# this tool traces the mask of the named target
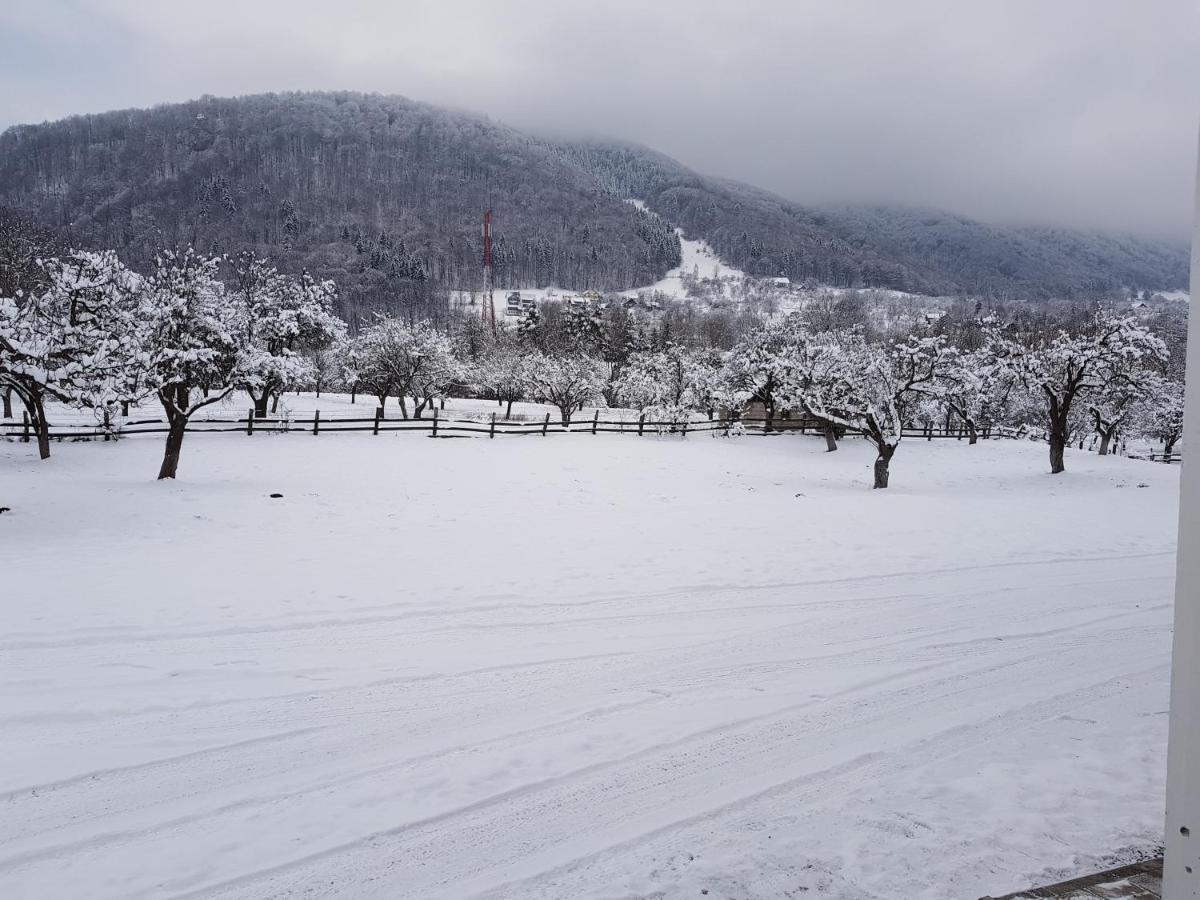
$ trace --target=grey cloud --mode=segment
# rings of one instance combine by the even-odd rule
[[[1003,0],[850,0],[807,2],[668,0],[629,2],[349,2],[214,0],[201,4],[128,0],[9,0],[0,11],[0,67],[7,90],[0,99],[0,125],[211,94],[241,94],[266,90],[351,88],[387,92],[478,111],[523,128],[624,138],[649,144],[704,172],[748,181],[804,202],[893,202],[940,207],[989,220],[1062,224],[1185,239],[1190,227],[1200,81],[1200,6],[1190,0]]]

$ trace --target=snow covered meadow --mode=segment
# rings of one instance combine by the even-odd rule
[[[163,449],[158,439],[59,445],[44,463],[29,445],[0,442],[0,562],[2,576],[0,897],[677,898],[969,898],[1003,893],[1119,855],[1153,850],[1160,832],[1178,469],[1068,450],[1068,473],[1048,476],[1045,444],[903,441],[890,490],[869,490],[875,448],[855,439],[828,455],[819,437],[584,437],[433,440],[418,435],[190,436],[177,482],[152,480]]]

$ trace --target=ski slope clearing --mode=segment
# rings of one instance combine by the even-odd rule
[[[821,439],[588,436],[462,440],[333,434],[189,436],[177,482],[156,484],[159,440],[60,445],[40,464],[28,444],[0,443],[0,556],[3,572],[0,686],[0,896],[19,898],[696,898],[975,898],[1078,872],[1104,856],[1149,850],[1161,835],[1177,468],[1073,452],[1066,476],[1048,476],[1043,445],[904,441],[886,493],[868,489],[872,451],[859,440],[825,455]]]
[[[709,245],[701,240],[689,240],[681,229],[674,228],[680,240],[681,254],[681,265],[667,272],[663,278],[651,285],[623,292],[628,296],[635,297],[642,293],[660,293],[677,300],[687,300],[689,295],[683,281],[685,275],[694,276],[700,279],[713,279],[728,283],[723,286],[723,291],[734,282],[742,282],[746,277],[745,273],[722,262]],[[647,205],[642,200],[630,199],[630,203],[644,211],[648,211]]]

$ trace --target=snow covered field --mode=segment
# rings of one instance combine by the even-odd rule
[[[1177,468],[1071,452],[1066,476],[1049,477],[1043,445],[904,441],[894,463],[891,491],[869,491],[870,449],[856,440],[827,456],[818,438],[591,438],[436,441],[412,435],[192,436],[185,444],[178,483],[155,483],[160,441],[55,445],[53,459],[39,464],[30,445],[0,443],[2,630],[0,637],[0,897],[677,898],[979,898],[1077,871],[1107,854],[1148,849],[1160,838]]]

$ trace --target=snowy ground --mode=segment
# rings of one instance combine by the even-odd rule
[[[1067,476],[1049,477],[1042,445],[905,441],[893,465],[893,490],[869,491],[869,450],[859,441],[826,456],[818,439],[589,436],[436,441],[413,435],[193,435],[185,445],[178,483],[156,483],[158,440],[56,445],[49,463],[37,463],[30,445],[0,443],[1,569],[0,897],[677,898],[976,898],[1075,873],[1109,853],[1150,848],[1160,837],[1177,468],[1072,452]]]

